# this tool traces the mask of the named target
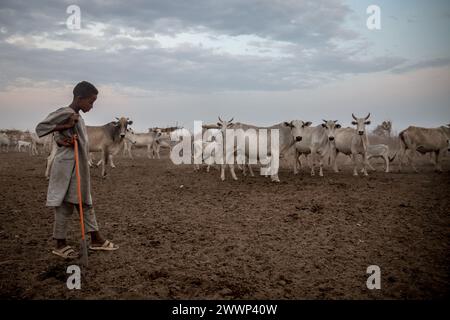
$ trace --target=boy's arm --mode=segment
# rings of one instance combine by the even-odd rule
[[[42,137],[56,131],[63,131],[74,127],[79,118],[79,114],[62,115],[58,115],[58,117],[54,116],[52,117],[53,114],[50,114],[47,118],[38,124],[36,128],[36,132],[39,137]],[[63,120],[60,118],[63,117]]]

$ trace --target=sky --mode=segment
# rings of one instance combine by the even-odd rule
[[[68,1],[54,0],[41,1],[1,0],[0,8],[0,128],[32,129],[50,112],[71,102],[73,85],[83,80],[92,82],[100,92],[93,110],[83,116],[88,125],[103,125],[121,116],[132,118],[134,130],[143,131],[150,127],[180,125],[192,128],[194,120],[214,122],[220,117],[258,125],[267,125],[297,119],[319,124],[324,119],[338,120],[344,126],[350,125],[352,112],[361,117],[371,113],[372,129],[384,120],[391,120],[396,132],[410,125],[434,127],[450,123],[450,1],[446,0],[370,0],[192,0],[188,1],[150,0],[121,1],[115,0]],[[380,7],[380,30],[370,30],[365,23],[370,15],[366,11],[371,4]],[[80,8],[80,29],[71,29],[66,25],[72,14],[66,10],[71,4]]]

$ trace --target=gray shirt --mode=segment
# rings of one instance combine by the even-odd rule
[[[75,169],[74,147],[58,146],[56,154],[51,170],[48,189],[46,206],[60,206],[63,201],[78,204],[77,183]],[[92,206],[92,199],[90,189],[90,174],[88,162],[89,154],[88,138],[84,120],[80,117],[74,128],[54,133],[54,139],[57,141],[64,137],[71,138],[75,132],[78,136],[79,154],[79,166],[81,187],[82,201],[85,205]],[[36,126],[36,132],[39,137],[49,134],[57,125],[65,123],[75,112],[71,107],[63,107],[51,113],[41,122]]]

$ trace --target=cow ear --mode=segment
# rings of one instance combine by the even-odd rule
[[[341,125],[340,124],[336,124],[336,128],[339,128],[337,129],[341,128]]]
[[[324,123],[320,124],[322,125],[322,127],[326,128],[326,124]]]
[[[117,122],[113,122],[113,125],[117,127],[118,125],[119,127],[119,122],[115,121]]]
[[[353,126],[354,125],[357,125],[357,122],[356,121],[352,121]]]
[[[291,127],[290,123],[288,122],[284,122],[284,125],[287,127]]]
[[[128,125],[132,125],[133,123],[133,121],[129,120],[128,123]]]
[[[309,126],[313,123],[309,121],[305,123],[305,126]]]
[[[366,125],[370,125],[371,123],[371,121],[366,121],[365,123]]]

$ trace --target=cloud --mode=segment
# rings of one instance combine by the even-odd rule
[[[393,73],[395,73],[399,74],[413,71],[421,69],[430,68],[442,67],[450,65],[450,58],[436,58],[432,59],[428,59],[413,63],[410,63],[406,65],[397,67],[392,70]]]
[[[2,2],[0,9],[0,64],[2,71],[0,78],[0,90],[18,79],[29,79],[33,81],[59,81],[63,83],[73,83],[81,79],[89,79],[94,82],[110,85],[118,84],[146,91],[173,91],[200,92],[244,90],[289,90],[314,87],[353,74],[381,72],[400,67],[407,60],[401,57],[387,55],[379,56],[369,55],[370,43],[353,30],[347,28],[346,22],[353,11],[341,0],[295,0],[276,1],[272,0],[186,1],[130,1],[126,3],[118,1],[77,1],[81,9],[82,30],[72,31],[65,28],[66,8],[74,2],[50,0],[35,2],[17,0]]]

